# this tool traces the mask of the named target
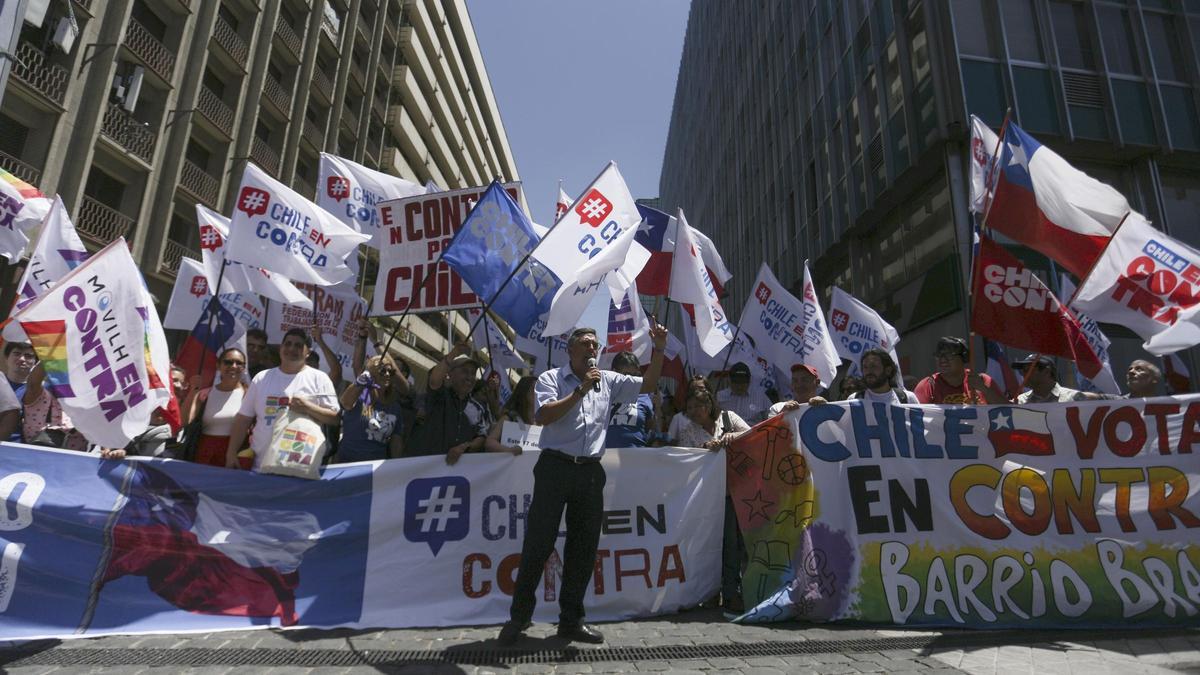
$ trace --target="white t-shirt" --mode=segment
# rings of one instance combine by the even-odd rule
[[[749,430],[749,426],[735,411],[722,411],[715,422],[714,432],[710,433],[687,417],[683,418],[679,426],[678,436],[672,436],[677,446],[682,447],[702,448],[706,442],[720,438],[727,433],[739,433]],[[725,420],[727,416],[729,421],[729,428],[725,428]]]
[[[730,389],[722,389],[717,394],[717,403],[722,410],[729,410],[736,413],[744,420],[749,423],[756,423],[766,418],[768,410],[772,405],[769,399],[758,388],[752,387],[743,395],[737,395]]]
[[[895,390],[889,389],[886,393],[878,394],[868,389],[863,389],[863,400],[870,402],[901,403],[896,395]],[[908,390],[904,390],[907,397],[907,404],[920,404],[914,392]]]
[[[9,383],[7,377],[0,376],[0,413],[20,409],[21,405]]]
[[[300,372],[291,375],[284,373],[278,368],[272,368],[261,372],[254,377],[242,400],[238,414],[255,418],[252,447],[255,453],[254,464],[256,470],[270,443],[273,425],[277,415],[286,414],[288,400],[294,397],[303,397],[322,407],[339,410],[336,391],[328,375],[317,369],[306,366]]]
[[[244,390],[239,386],[230,391],[223,391],[213,386],[208,393],[202,417],[202,430],[205,435],[214,436],[226,436],[230,435],[235,415],[239,412],[244,396]]]

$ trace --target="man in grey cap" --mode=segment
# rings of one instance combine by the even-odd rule
[[[464,452],[482,450],[488,430],[493,421],[487,405],[472,396],[480,363],[471,356],[471,347],[462,341],[431,369],[428,380],[428,391],[426,395],[424,420],[414,428],[412,437],[406,448],[405,456],[445,455],[447,464],[455,464]]]
[[[1030,354],[1023,359],[1011,361],[1011,367],[1017,371],[1019,377],[1024,377],[1026,372],[1032,367],[1025,384],[1031,389],[1020,394],[1017,399],[1018,404],[1079,401],[1094,398],[1082,392],[1060,385],[1057,379],[1057,369],[1053,358],[1040,354]]]

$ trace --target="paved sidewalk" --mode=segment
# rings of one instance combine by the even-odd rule
[[[606,645],[573,647],[554,637],[554,625],[537,624],[513,650],[496,646],[497,627],[360,631],[270,630],[187,635],[119,636],[27,644],[0,651],[0,663],[8,673],[170,672],[193,668],[205,673],[244,672],[564,673],[623,672],[870,673],[934,672],[1071,674],[1200,672],[1200,630],[1112,631],[952,631],[884,630],[798,623],[748,627],[727,623],[716,610],[695,610],[671,616],[600,625],[606,636]]]

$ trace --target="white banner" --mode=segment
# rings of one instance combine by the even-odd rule
[[[454,467],[446,467],[443,457],[424,457],[398,462],[385,462],[376,469],[371,510],[371,537],[361,626],[437,626],[500,623],[507,621],[532,493],[533,467],[540,453],[528,452],[516,457],[492,453],[464,455]],[[605,518],[597,556],[597,570],[584,601],[589,620],[606,621],[670,612],[697,604],[719,588],[721,529],[724,507],[725,455],[667,448],[645,448],[607,452],[602,462],[608,477],[604,491]],[[559,609],[555,600],[560,583],[562,543],[559,539],[538,592],[535,621],[556,621]],[[378,570],[403,570],[403,577],[420,583],[398,583],[394,573],[369,573]],[[403,527],[395,520],[402,513]]]
[[[1098,323],[1072,305],[1070,308],[1075,314],[1086,340],[1101,362],[1103,367],[1099,376],[1093,381],[1088,379],[1075,367],[1079,388],[1085,391],[1093,391],[1116,396],[1122,393],[1113,373],[1109,355],[1110,341],[1100,328]],[[1061,273],[1060,278],[1060,297],[1070,298],[1074,296],[1076,287],[1066,273]]]
[[[381,226],[379,249],[379,268],[372,305],[372,316],[401,314],[411,305],[410,313],[417,313],[477,307],[483,303],[456,272],[440,259],[442,250],[448,246],[473,206],[487,190],[487,186],[439,192],[381,202],[377,205]],[[519,204],[521,199],[520,183],[503,184],[506,192]],[[436,273],[426,281],[431,266],[436,264]]]
[[[822,386],[829,387],[841,362],[836,349],[827,329],[806,262],[804,271],[803,300],[796,298],[776,278],[767,264],[763,263],[739,322],[741,332],[749,336],[763,355],[782,368],[801,363],[817,368]]]
[[[231,231],[227,255],[230,260],[261,266],[293,280],[325,286],[332,285],[353,277],[353,273],[344,260],[370,237],[353,230],[315,204],[269,176],[251,162],[246,165],[230,225]]]
[[[382,201],[426,194],[425,186],[394,176],[374,170],[344,158],[321,152],[316,203],[346,225],[371,237],[367,244],[378,249],[381,230],[377,204]]]
[[[300,290],[306,293],[312,304],[311,308],[295,305],[270,304],[267,311],[266,327],[269,341],[273,344],[281,342],[284,334],[293,327],[308,330],[315,325],[320,325],[326,343],[337,358],[342,368],[343,379],[352,381],[357,374],[352,372],[352,359],[357,337],[357,324],[366,314],[366,302],[358,295],[350,282],[333,286],[297,285]],[[320,356],[320,369],[328,374],[330,369],[324,355],[314,343],[314,348]]]
[[[210,288],[216,287],[219,278],[222,291],[250,291],[279,302],[311,306],[308,298],[283,276],[258,267],[237,262],[227,261],[225,251],[230,229],[230,220],[202,205],[196,204],[202,262]]]
[[[169,400],[169,360],[159,318],[124,239],[118,238],[69,274],[14,317],[29,338],[45,370],[45,386],[88,440],[106,447],[120,448],[147,428],[152,411]]]
[[[163,323],[163,328],[192,331],[213,296],[201,264],[190,258],[184,257],[181,261]],[[228,291],[220,294],[220,301],[223,308],[233,316],[238,327],[227,344],[234,343],[241,334],[252,328],[262,328],[265,324],[265,312],[256,295],[248,292]]]
[[[902,375],[899,368],[899,359],[896,352],[896,344],[901,340],[898,332],[873,309],[835,286],[832,290],[829,323],[834,345],[839,356],[851,363],[847,374],[861,378],[860,361],[861,353],[867,349],[878,348],[888,351],[897,368],[895,382],[902,382]]]

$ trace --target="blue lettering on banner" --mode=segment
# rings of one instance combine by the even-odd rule
[[[1157,241],[1152,239],[1147,242],[1143,248],[1143,252],[1155,260],[1177,273],[1182,273],[1190,264],[1189,260],[1176,253],[1171,249],[1163,245]]]
[[[923,409],[877,402],[854,400],[843,405],[835,404],[813,406],[804,411],[800,420],[800,434],[804,447],[819,459],[830,462],[839,462],[851,457],[851,449],[847,448],[841,434],[827,434],[822,439],[819,427],[826,422],[838,422],[849,410],[854,445],[853,452],[860,458],[897,458],[970,460],[978,458],[979,447],[968,442],[975,430],[971,422],[977,418],[977,409],[942,407],[944,418],[941,423],[944,436],[944,447],[927,440]]]
[[[799,424],[801,439],[804,447],[819,459],[828,462],[838,462],[850,457],[850,452],[844,444],[835,440],[827,442],[820,438],[819,431],[822,424],[826,422],[838,422],[846,412],[844,407],[837,405],[819,405],[810,407],[804,412]]]
[[[257,237],[268,240],[274,245],[282,248],[287,253],[302,257],[316,268],[325,268],[329,262],[326,254],[320,253],[299,234],[295,232],[288,232],[278,227],[273,227],[269,221],[259,221],[255,231]]]

